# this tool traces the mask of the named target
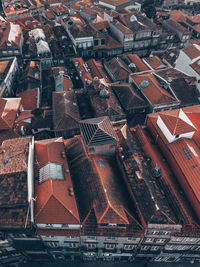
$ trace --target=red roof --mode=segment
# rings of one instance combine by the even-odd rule
[[[166,67],[163,63],[161,59],[157,56],[152,56],[150,57],[142,59],[144,60],[143,61],[148,63],[146,64],[149,64],[151,68],[155,70],[156,69],[164,68]]]
[[[200,174],[200,150],[199,148],[194,141],[195,140],[184,138],[182,138],[168,145],[169,149],[184,175],[193,192],[199,201],[200,201],[200,184],[199,180]]]
[[[72,60],[75,66],[77,71],[79,72],[81,79],[83,83],[84,84],[86,80],[88,80],[92,81],[92,78],[89,72],[88,73],[84,67],[85,62],[84,62],[82,58],[72,58]]]
[[[36,235],[41,236],[66,236],[75,237],[80,235],[79,230],[75,230],[61,229],[39,229],[38,231],[37,229]]]
[[[192,126],[183,120],[179,117],[179,112],[176,112],[178,113],[174,115],[173,113],[172,115],[166,114],[160,114],[160,116],[163,121],[167,127],[170,132],[173,136],[196,131],[196,129]]]
[[[0,98],[0,129],[2,130],[6,129],[13,128],[14,123],[20,108],[21,102],[21,98]]]
[[[54,138],[35,142],[36,166],[39,170],[39,177],[40,175],[41,167],[48,166],[49,163],[54,165],[59,164],[62,166],[63,175],[63,179],[58,179],[50,177],[52,173],[46,174],[46,179],[40,180],[35,183],[35,195],[36,199],[35,206],[35,217],[36,223],[51,224],[79,224],[80,222],[78,211],[74,194],[73,189],[71,178],[69,171],[69,167],[66,158],[64,149],[63,138]]]
[[[193,45],[186,47],[183,49],[183,52],[192,60],[196,58],[200,57],[200,46],[196,44],[193,44]]]
[[[135,83],[139,86],[145,81],[148,83],[146,87],[145,85],[145,88],[141,89],[142,92],[145,96],[152,104],[153,105],[158,104],[169,103],[177,100],[164,89],[160,86],[157,80],[153,74],[151,73],[146,73],[148,74],[136,75],[132,75],[132,78]]]
[[[36,110],[34,109],[38,108],[37,104],[39,96],[39,90],[37,89],[33,89],[31,90],[27,90],[25,91],[20,93],[19,96],[21,99],[21,103],[25,111],[26,110]]]
[[[163,120],[163,116],[168,117],[167,121],[168,127],[171,124],[177,123],[177,120],[171,119],[173,117],[178,117],[180,110],[175,110],[160,112],[148,115],[148,118],[152,123],[157,133],[161,138],[166,145],[173,157],[173,158],[181,170],[181,171],[184,176],[184,178],[191,189],[193,193],[195,198],[200,202],[200,179],[199,181],[200,173],[200,128],[199,124],[200,118],[200,105],[188,107],[182,109],[186,117],[185,118],[186,123],[181,122],[179,126],[180,126],[179,131],[177,127],[177,133],[183,133],[187,131],[184,129],[189,127],[190,132],[195,130],[189,123],[189,119],[196,128],[196,131],[192,138],[192,139],[182,137],[171,143],[168,143],[161,130],[157,124],[157,119],[160,115]]]
[[[125,56],[129,57],[130,61],[131,59],[132,61],[136,66],[140,72],[147,71],[151,70],[143,63],[143,62],[140,57],[136,54],[128,54]]]

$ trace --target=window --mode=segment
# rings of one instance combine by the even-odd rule
[[[101,39],[101,45],[105,45],[105,39]]]
[[[156,251],[159,250],[159,246],[152,246],[150,250],[152,251]]]
[[[69,242],[69,247],[72,248],[77,248],[78,247],[78,243]]]
[[[89,249],[95,249],[97,247],[96,243],[86,243],[86,247]]]
[[[46,181],[50,178],[54,180],[64,180],[64,171],[63,164],[55,163],[51,163],[51,162],[46,164],[39,169],[39,183],[42,183]]]
[[[154,238],[146,238],[145,241],[145,243],[150,243],[154,242]]]
[[[136,241],[136,238],[132,237],[128,237],[127,240]]]
[[[94,45],[97,46],[98,46],[98,40],[94,40]]]
[[[166,240],[167,239],[156,239],[156,243],[164,243]]]
[[[150,247],[148,246],[141,246],[141,250],[145,250],[145,251],[149,250]]]
[[[124,244],[124,250],[131,250],[135,247],[137,247],[135,245],[131,244]]]
[[[109,243],[111,244],[107,243],[105,245],[105,249],[113,250],[114,249],[116,245],[114,244],[113,244]]]
[[[47,242],[48,247],[55,248],[59,246],[59,241],[56,241],[52,242]]]

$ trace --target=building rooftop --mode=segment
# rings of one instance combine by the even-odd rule
[[[12,129],[14,125],[16,117],[19,112],[20,107],[21,103],[21,98],[0,98],[0,129],[3,130]]]
[[[93,230],[100,231],[101,235],[103,234],[103,228],[111,225],[115,225],[114,230],[110,230],[114,236],[117,234],[124,235],[125,229],[121,228],[120,225],[127,226],[132,226],[132,231],[137,229],[138,232],[141,232],[142,226],[137,220],[132,212],[134,210],[126,197],[125,189],[121,184],[119,172],[115,159],[104,156],[93,156],[87,157],[81,144],[81,141],[79,137],[74,137],[73,139],[69,139],[65,141],[72,173],[73,175],[73,181],[75,185],[75,190],[78,196],[81,219],[85,227],[91,234]],[[116,229],[118,224],[120,232]],[[101,226],[102,228],[98,230],[97,226]]]
[[[164,89],[160,86],[154,75],[152,73],[148,73],[148,74],[135,75],[135,74],[131,76],[134,82],[142,92],[145,96],[152,104],[152,105],[159,104],[170,103],[176,101],[176,99]]]
[[[48,139],[35,142],[35,152],[36,158],[35,165],[38,172],[36,176],[35,185],[35,197],[37,197],[35,204],[35,219],[36,223],[51,224],[79,224],[79,216],[75,198],[68,163],[66,158],[63,140],[62,138],[57,138],[53,139]]]
[[[134,72],[139,72],[148,71],[151,69],[147,67],[142,60],[137,54],[124,54],[119,56],[130,68],[132,62],[134,64],[136,68]]]
[[[143,62],[149,67],[153,70],[162,69],[167,67],[158,56],[152,56],[144,58],[143,57]]]
[[[188,57],[192,60],[196,59],[200,57],[200,46],[196,44],[193,44],[193,45],[186,47],[182,50]]]
[[[20,138],[10,139],[3,142],[0,148],[0,163],[0,193],[0,228],[24,228],[25,226],[28,207],[28,199],[27,176],[28,157],[29,149],[29,144],[32,138],[29,137],[25,138]]]
[[[108,61],[107,60],[104,64],[107,71],[108,72],[109,70],[109,74],[113,80],[114,81],[127,80],[129,76],[130,72],[131,73],[130,69],[128,69],[124,63],[118,58],[113,58]]]
[[[66,92],[62,91],[64,92],[53,92],[53,115],[54,131],[65,131],[76,128],[79,128],[79,122],[80,118],[79,109],[77,105],[77,100],[76,95],[74,91],[70,91]]]
[[[89,119],[84,120],[80,121],[80,127],[83,137],[86,146],[91,145],[101,145],[118,141],[118,138],[108,117],[104,116],[106,117],[101,117]]]
[[[34,110],[40,106],[38,106],[39,100],[39,89],[34,89],[30,90],[27,90],[18,94],[19,98],[21,98],[21,103],[25,111],[26,110]]]
[[[136,91],[130,83],[121,83],[119,84],[112,84],[111,87],[114,92],[119,100],[120,103],[125,111],[128,111],[134,109],[147,108],[148,106],[148,105],[144,100]]]

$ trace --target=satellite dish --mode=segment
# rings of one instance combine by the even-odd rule
[[[137,21],[137,19],[135,15],[132,15],[130,18],[131,23],[132,22]]]

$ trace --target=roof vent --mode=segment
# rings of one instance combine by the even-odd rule
[[[7,164],[9,162],[10,158],[11,157],[6,157],[2,159],[2,163],[5,164]]]
[[[141,90],[149,86],[150,84],[151,83],[147,80],[143,80],[138,86],[140,90]]]

